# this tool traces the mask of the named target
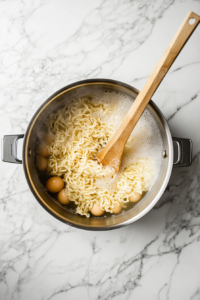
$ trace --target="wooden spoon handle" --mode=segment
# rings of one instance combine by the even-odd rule
[[[189,12],[185,19],[172,40],[153,72],[149,78],[130,109],[124,121],[121,125],[119,129],[119,135],[122,131],[125,139],[126,136],[126,142],[128,138],[150,100],[166,74],[175,60],[185,44],[190,36],[193,32],[200,21],[200,16],[193,12]],[[190,25],[189,20],[194,22],[194,24]],[[126,129],[125,133],[124,131],[125,127]]]
[[[200,16],[193,12],[189,12],[179,29],[166,50],[153,72],[147,81],[141,92],[139,94],[131,107],[121,125],[110,141],[97,155],[97,159],[104,165],[108,165],[114,167],[118,171],[120,166],[121,158],[122,153],[125,145],[131,133],[143,112],[156,90],[176,58],[192,33],[200,21]]]

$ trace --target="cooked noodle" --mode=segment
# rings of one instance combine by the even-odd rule
[[[55,139],[49,148],[51,155],[49,159],[48,169],[51,175],[61,176],[66,184],[66,191],[69,199],[77,204],[76,212],[81,215],[90,216],[89,212],[95,202],[99,204],[101,208],[107,212],[112,212],[113,204],[120,202],[122,205],[130,200],[127,198],[135,192],[141,193],[148,190],[153,176],[153,169],[151,160],[147,159],[138,159],[136,162],[116,176],[114,170],[109,167],[104,167],[95,160],[96,154],[107,144],[114,132],[114,127],[101,120],[99,116],[110,114],[113,110],[113,105],[103,103],[93,102],[91,97],[84,97],[69,101],[66,106],[50,116],[46,124],[50,133],[55,134]],[[113,188],[106,188],[100,184],[101,180],[113,182]]]

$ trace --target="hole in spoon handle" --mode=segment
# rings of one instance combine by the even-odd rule
[[[195,23],[195,18],[190,18],[188,22],[191,26],[192,25]]]

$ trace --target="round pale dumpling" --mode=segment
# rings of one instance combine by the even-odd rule
[[[48,157],[50,155],[49,151],[48,146],[47,146],[44,144],[39,144],[36,149],[37,154],[38,154],[44,157]]]
[[[54,176],[56,177],[52,177],[47,180],[46,185],[47,190],[52,193],[57,193],[62,190],[64,186],[64,182],[62,178],[58,177]]]
[[[45,144],[50,145],[51,145],[55,138],[53,138],[55,137],[51,134],[48,133],[44,135],[43,139],[45,143]]]
[[[61,204],[66,205],[70,203],[70,201],[65,190],[66,189],[62,189],[58,194],[57,196],[58,200]]]
[[[122,208],[121,203],[114,203],[114,207],[112,209],[113,214],[117,214],[121,212]]]
[[[143,195],[137,192],[134,192],[134,194],[130,196],[129,197],[129,201],[133,203],[138,202],[140,199],[141,201],[142,196]]]
[[[100,206],[98,204],[94,204],[91,210],[91,213],[95,216],[100,216],[104,214],[104,210],[102,210]]]
[[[36,165],[38,170],[40,171],[44,171],[46,170],[48,165],[48,161],[45,157],[38,155],[36,157]]]

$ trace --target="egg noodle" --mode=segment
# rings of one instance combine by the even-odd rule
[[[136,163],[131,165],[116,176],[114,169],[108,167],[104,167],[95,160],[96,154],[107,144],[114,132],[114,127],[101,120],[99,116],[104,116],[113,112],[113,104],[103,103],[92,101],[92,96],[84,96],[77,99],[72,99],[66,106],[50,116],[46,123],[49,132],[55,136],[53,143],[49,146],[50,156],[48,165],[48,169],[51,175],[62,177],[66,185],[65,188],[70,201],[74,201],[77,206],[75,211],[81,215],[90,216],[89,212],[95,202],[104,210],[111,213],[115,203],[120,202],[123,206],[125,202],[129,202],[128,197],[136,192],[141,193],[148,190],[153,176],[153,169],[151,160],[146,158],[137,159]],[[101,180],[105,180],[114,182],[114,187],[110,189],[98,184]]]

